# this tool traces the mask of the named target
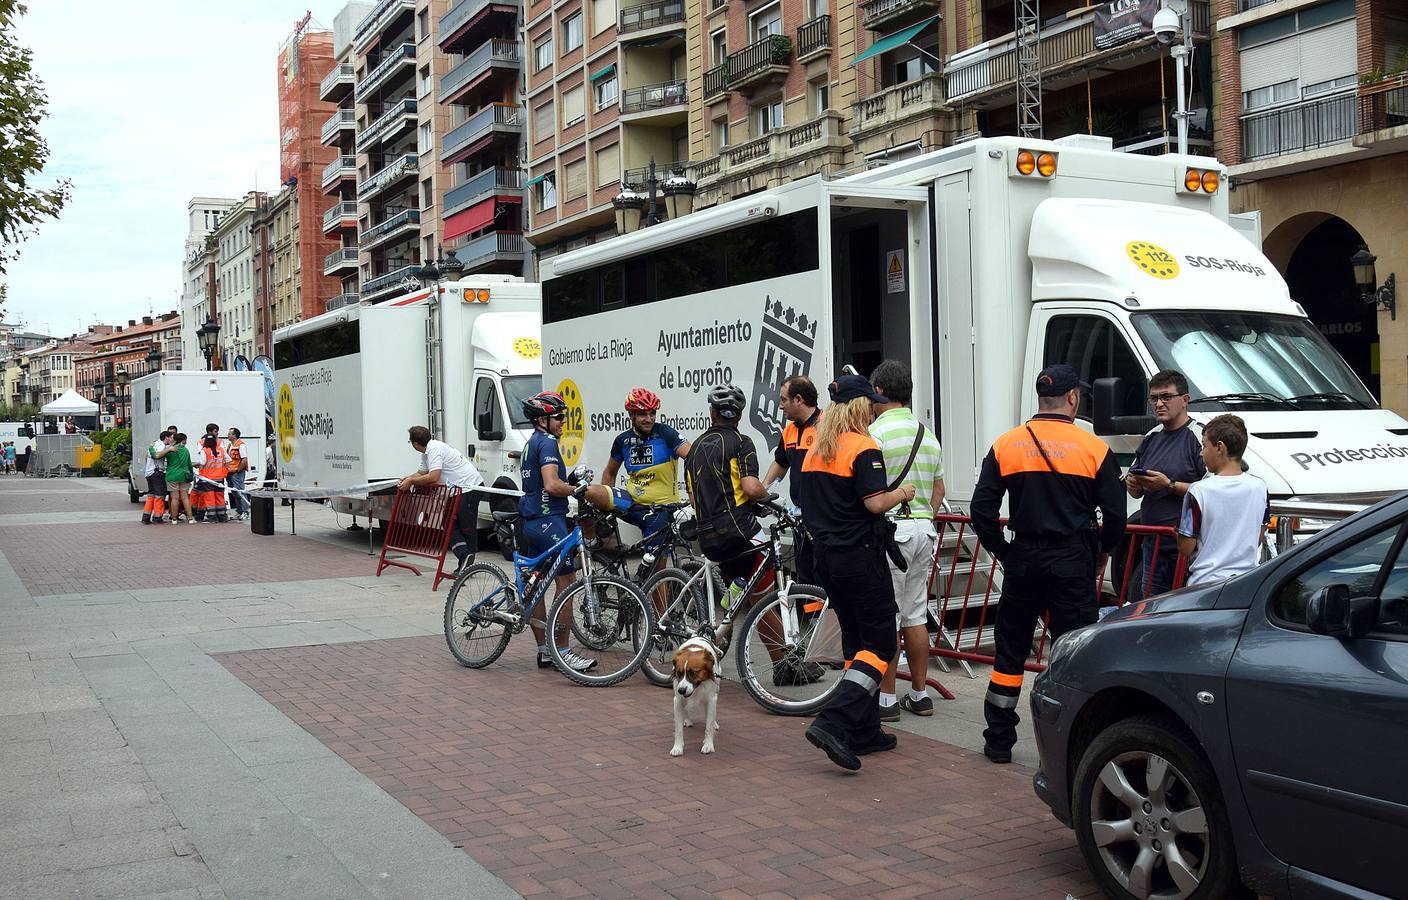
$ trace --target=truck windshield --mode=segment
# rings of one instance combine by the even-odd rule
[[[1136,314],[1131,318],[1160,369],[1175,369],[1187,377],[1194,407],[1201,410],[1350,409],[1377,408],[1377,403],[1339,355],[1307,320],[1292,316],[1242,312],[1182,311]]]
[[[531,429],[533,425],[523,416],[522,409],[523,401],[542,391],[542,377],[537,374],[506,377],[501,380],[505,399],[514,429]]]

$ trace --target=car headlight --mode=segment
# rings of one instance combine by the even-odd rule
[[[1059,665],[1079,650],[1093,635],[1095,631],[1095,626],[1084,626],[1068,632],[1064,634],[1055,641],[1050,649],[1047,660],[1048,670]]]

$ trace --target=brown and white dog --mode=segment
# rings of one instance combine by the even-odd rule
[[[697,718],[700,704],[704,705],[705,733],[700,753],[713,754],[715,733],[719,726],[716,717],[718,683],[714,675],[719,654],[707,639],[696,637],[685,641],[676,651],[673,658],[673,679],[674,742],[670,754],[674,758],[684,753],[683,729],[692,725],[691,714]]]

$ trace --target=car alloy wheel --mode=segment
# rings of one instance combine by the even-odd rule
[[[1178,900],[1192,896],[1204,879],[1210,859],[1209,829],[1202,803],[1188,778],[1168,760],[1149,751],[1124,751],[1107,762],[1091,786],[1089,829],[1100,859],[1111,876],[1133,897]]]

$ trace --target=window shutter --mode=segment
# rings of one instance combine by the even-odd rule
[[[598,186],[602,186],[619,182],[621,178],[620,157],[620,144],[616,143],[596,151],[596,182]]]
[[[1295,35],[1241,52],[1242,91],[1248,91],[1299,77],[1299,42]]]
[[[570,200],[583,196],[587,191],[587,162],[584,158],[566,166],[564,171],[565,177],[565,198]]]
[[[563,112],[562,117],[564,127],[583,118],[585,114],[584,95],[584,88],[581,84],[564,91],[561,96]]]
[[[1356,22],[1352,19],[1305,33],[1299,36],[1301,87],[1310,85],[1357,73],[1357,55]]]
[[[552,102],[548,102],[534,109],[533,136],[535,142],[541,142],[554,134],[554,111]]]

